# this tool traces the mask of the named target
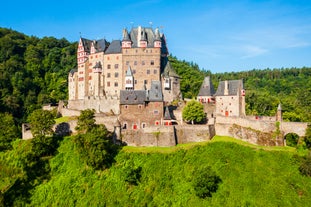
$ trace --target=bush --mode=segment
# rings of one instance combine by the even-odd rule
[[[193,184],[196,195],[201,198],[212,197],[212,193],[216,192],[218,188],[218,186],[221,182],[221,180],[219,176],[217,176],[215,172],[209,167],[205,167],[195,172],[194,177]]]
[[[303,175],[311,177],[311,153],[309,153],[309,155],[305,157],[305,158],[302,162],[299,168],[300,173]]]

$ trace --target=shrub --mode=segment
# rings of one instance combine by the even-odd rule
[[[299,168],[300,173],[303,175],[311,177],[311,153],[309,153],[302,162]]]
[[[201,198],[211,197],[212,195],[212,193],[216,192],[218,188],[218,186],[221,182],[221,180],[219,176],[217,176],[215,172],[208,166],[209,167],[205,167],[199,170],[194,173],[194,177],[193,184],[196,195]]]

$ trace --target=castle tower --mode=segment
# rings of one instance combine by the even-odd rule
[[[205,77],[200,89],[198,96],[197,95],[197,100],[202,103],[214,103],[215,101],[213,97],[213,96],[215,92],[214,87],[211,81],[210,76],[206,76],[208,77]]]
[[[277,109],[276,117],[276,121],[277,121],[281,122],[282,120],[282,108],[280,102]]]
[[[93,68],[93,75],[94,79],[93,82],[94,86],[93,84],[94,90],[93,88],[94,94],[94,96],[97,97],[101,96],[100,92],[101,90],[100,91],[101,86],[102,66],[100,61],[98,62],[96,62],[96,64]]]
[[[133,90],[134,88],[134,79],[130,66],[129,66],[126,72],[125,81],[125,89],[128,90]]]
[[[154,47],[157,48],[161,48],[161,40],[160,33],[158,27],[157,29],[156,27],[155,32]]]
[[[127,29],[123,29],[123,35],[122,44],[122,48],[131,48],[132,44],[132,42],[129,36]]]

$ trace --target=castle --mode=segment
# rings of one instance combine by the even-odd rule
[[[204,141],[212,138],[215,134],[235,137],[255,144],[268,145],[284,145],[283,136],[278,135],[278,139],[270,139],[276,130],[284,134],[295,132],[300,136],[304,135],[308,123],[299,123],[283,122],[281,105],[278,106],[276,117],[245,116],[245,92],[243,80],[228,80],[220,81],[216,91],[215,90],[210,77],[205,77],[196,100],[203,104],[207,117],[207,123],[200,125],[188,125],[183,122],[182,115],[182,107],[184,103],[180,89],[180,81],[182,77],[178,76],[168,59],[168,49],[165,37],[158,29],[147,28],[139,26],[130,30],[124,29],[122,35],[122,40],[114,40],[110,42],[104,39],[96,40],[89,40],[81,37],[78,44],[77,53],[77,69],[71,70],[68,76],[68,85],[69,97],[67,107],[57,107],[63,116],[78,116],[81,110],[93,109],[97,112],[96,123],[105,124],[109,130],[114,131],[116,139],[120,139],[128,145],[139,146],[171,146],[181,143]],[[73,132],[76,123],[72,122],[68,129],[68,133]],[[23,138],[30,131],[28,127],[23,127]],[[179,100],[179,105],[174,107],[170,104],[175,100]],[[276,126],[276,122],[280,122],[278,130]],[[31,134],[26,138],[32,138]]]
[[[168,60],[168,51],[164,34],[160,33],[159,29],[146,28],[139,26],[136,28],[132,28],[130,32],[126,29],[123,30],[122,40],[114,40],[110,43],[104,39],[92,41],[84,38],[80,38],[77,53],[77,69],[71,70],[68,77],[69,89],[69,93],[68,108],[80,110],[87,108],[95,109],[98,112],[120,114],[121,105],[129,108],[133,105],[140,105],[139,108],[144,108],[148,106],[152,108],[156,106],[153,111],[154,114],[162,112],[163,102],[170,102],[176,99],[181,99],[180,86],[180,79],[171,66]]]

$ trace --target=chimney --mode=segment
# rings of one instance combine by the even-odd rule
[[[224,94],[225,95],[229,95],[229,87],[228,82],[226,79],[224,85],[225,83]]]

